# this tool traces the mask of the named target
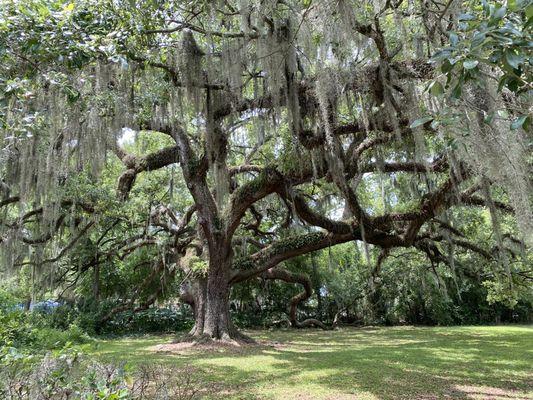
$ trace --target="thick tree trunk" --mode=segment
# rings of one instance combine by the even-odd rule
[[[231,339],[229,309],[229,290],[228,275],[231,257],[227,257],[218,261],[216,255],[210,259],[209,272],[207,282],[207,302],[205,312],[205,317],[204,334],[212,338],[227,340]]]
[[[206,278],[197,278],[188,284],[186,288],[181,295],[182,300],[190,304],[194,311],[195,324],[185,339],[195,341],[202,342],[210,340],[233,341],[250,341],[252,340],[239,332],[234,326],[231,321],[229,311],[229,298],[230,288],[228,276],[231,265],[231,259],[230,250],[221,248],[219,252],[215,252],[209,261],[208,273]]]

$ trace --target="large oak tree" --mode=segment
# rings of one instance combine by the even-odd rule
[[[491,51],[474,24],[486,17],[489,27],[503,29],[511,23],[521,36],[527,33],[527,10],[516,5],[507,11],[494,5],[482,10],[467,2],[309,0],[228,1],[90,1],[64,3],[56,1],[8,2],[2,14],[2,143],[1,164],[3,222],[1,241],[10,264],[53,265],[99,224],[106,211],[89,197],[67,191],[68,181],[85,170],[96,185],[107,157],[117,157],[124,165],[116,186],[118,200],[128,203],[138,176],[177,166],[188,194],[176,193],[190,203],[179,211],[162,202],[152,201],[141,235],[133,234],[90,259],[85,268],[97,268],[103,258],[126,257],[142,246],[157,246],[160,254],[144,284],[132,290],[131,299],[108,313],[148,307],[161,294],[157,288],[140,302],[138,294],[155,279],[173,278],[178,270],[184,273],[181,297],[194,308],[195,325],[190,333],[193,338],[242,339],[229,318],[230,286],[258,277],[302,284],[305,292],[291,300],[290,320],[293,325],[321,324],[320,320],[297,321],[296,306],[313,292],[306,277],[282,269],[285,260],[344,242],[357,241],[383,249],[378,264],[396,247],[413,247],[425,253],[434,262],[449,262],[438,244],[445,241],[493,260],[511,277],[505,240],[517,241],[499,232],[499,214],[515,212],[524,238],[531,234],[531,205],[526,146],[528,73],[528,63],[512,45],[502,61],[472,51]],[[455,229],[446,218],[451,207],[488,207],[499,244],[495,252],[486,250]],[[125,137],[137,131],[167,135],[170,145],[146,154],[133,154],[124,145]],[[364,199],[358,186],[373,174],[389,182],[410,182],[384,193],[385,205],[379,209]],[[107,244],[111,227],[102,230],[95,246]],[[59,250],[50,244],[66,231],[68,239]],[[338,211],[322,207],[326,196]]]

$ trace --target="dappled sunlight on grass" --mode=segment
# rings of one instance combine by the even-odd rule
[[[212,349],[191,348],[171,353],[154,351],[155,345],[172,342],[173,336],[148,336],[98,341],[88,350],[103,360],[116,362],[125,361],[134,365],[150,362],[180,364],[190,364],[197,367],[205,380],[219,383],[226,388],[226,398],[345,399],[382,399],[477,398],[473,388],[485,388],[507,398],[533,398],[533,326],[499,326],[495,327],[457,327],[445,328],[405,327],[383,328],[345,328],[337,331],[297,330],[253,331],[246,332],[261,342],[258,346]]]

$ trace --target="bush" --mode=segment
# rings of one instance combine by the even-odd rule
[[[18,302],[15,296],[4,288],[0,286],[0,312],[12,310],[16,308],[18,304]]]
[[[289,322],[287,313],[283,310],[278,310],[271,308],[266,308],[259,312],[255,309],[251,308],[243,311],[235,311],[231,312],[231,317],[233,322],[237,327],[242,329],[249,328],[266,328],[279,325],[281,322],[289,324]]]
[[[33,311],[34,315],[38,315],[42,319],[42,323],[52,328],[63,329],[68,329],[70,325],[79,325],[78,320],[80,313],[78,308],[70,304],[62,304],[56,307],[45,311],[40,309]]]
[[[80,344],[90,341],[90,337],[82,330],[77,326],[72,324],[66,329],[58,329],[47,326],[37,313],[27,312],[20,310],[13,311],[0,311],[0,346],[7,346],[19,348],[30,348],[34,350],[43,350],[60,349],[70,344]]]
[[[173,310],[166,308],[151,308],[134,313],[130,311],[123,312],[117,314],[101,328],[101,333],[114,334],[137,333],[171,333],[186,330],[192,328],[192,320],[189,313],[183,309]]]
[[[71,344],[81,344],[89,342],[91,339],[85,332],[75,325],[71,325],[67,330],[60,330],[53,328],[46,327],[42,328],[34,328],[32,335],[32,342],[30,346],[35,349],[60,349],[70,345]]]
[[[50,352],[41,358],[26,355],[13,348],[4,349],[2,359],[0,377],[0,397],[7,400],[16,399],[24,400],[37,399],[47,400],[68,398],[87,399],[99,399],[116,400],[129,398],[123,368],[107,368],[96,363],[88,362],[82,359],[80,354],[71,350],[65,350],[58,352]]]
[[[40,325],[61,329],[66,329],[71,325],[76,325],[89,335],[100,334],[111,334],[115,335],[136,333],[167,333],[185,330],[192,327],[192,316],[189,308],[185,306],[175,310],[167,308],[150,308],[138,312],[126,311],[115,314],[110,320],[102,324],[102,318],[118,305],[117,301],[111,300],[101,301],[96,307],[94,304],[80,305],[63,304],[49,313],[40,313],[40,318],[45,322]]]
[[[21,310],[14,310],[10,311],[0,310],[0,346],[11,346],[22,347],[30,345],[33,342],[32,335],[33,328],[27,316],[27,313]]]
[[[181,368],[150,365],[140,366],[136,371],[132,371],[124,365],[103,364],[87,358],[82,354],[71,349],[47,353],[44,357],[29,356],[13,348],[4,348],[0,353],[0,398],[7,400],[26,400],[35,399],[50,400],[54,399],[115,400],[127,399],[134,400],[154,399],[193,400],[215,392],[213,386],[200,381],[195,370],[188,366]]]
[[[32,346],[47,349],[56,349],[68,342],[77,343],[83,343],[90,339],[88,335],[100,334],[169,333],[190,329],[193,323],[191,313],[187,306],[174,310],[167,308],[151,308],[137,312],[127,311],[115,314],[110,320],[103,324],[101,322],[102,317],[118,304],[113,301],[104,301],[97,308],[92,305],[84,307],[71,304],[64,304],[52,307],[41,307],[29,312],[18,309],[12,309],[8,311],[0,311],[0,345],[10,344],[19,347]]]

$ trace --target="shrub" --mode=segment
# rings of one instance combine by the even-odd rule
[[[72,344],[81,344],[89,342],[91,339],[85,332],[75,325],[71,325],[67,330],[61,330],[47,327],[41,328],[34,328],[32,335],[32,342],[31,347],[35,349],[60,349]]]
[[[53,308],[46,312],[38,311],[39,316],[43,319],[44,324],[52,328],[63,329],[68,329],[70,325],[79,325],[78,320],[80,313],[79,309],[75,306],[70,304],[62,304],[54,308]],[[34,313],[37,314],[35,310],[34,309]]]
[[[42,350],[60,349],[70,344],[80,344],[90,341],[90,337],[81,329],[77,326],[72,324],[66,329],[57,329],[46,326],[38,316],[33,313],[20,310],[8,311],[10,312],[0,311],[0,346],[7,346],[19,348],[30,348],[37,351]]]
[[[129,398],[125,376],[123,368],[111,368],[83,359],[79,353],[71,350],[65,350],[57,352],[50,352],[41,358],[26,355],[13,348],[6,349],[2,358],[0,376],[0,394],[2,399],[11,400],[21,400],[40,399],[44,400],[76,398],[89,400],[96,399],[116,400]]]
[[[140,366],[136,371],[132,371],[124,365],[103,364],[90,359],[72,349],[46,353],[44,357],[28,356],[12,348],[4,348],[0,354],[0,398],[7,400],[26,400],[35,399],[50,400],[54,399],[115,400],[127,399],[134,400],[154,399],[171,400],[193,400],[214,392],[213,385],[200,381],[199,376],[194,369],[188,366],[179,368],[150,365]]]
[[[171,333],[192,328],[192,320],[189,312],[183,309],[173,310],[166,308],[150,308],[136,313],[129,311],[118,313],[101,328],[101,333],[114,334],[137,333]]]
[[[0,346],[26,346],[31,344],[32,340],[32,334],[33,328],[27,317],[27,314],[21,310],[14,310],[10,311],[0,310]]]
[[[39,307],[30,312],[14,309],[7,311],[0,310],[0,321],[3,325],[0,329],[0,345],[11,344],[17,347],[33,345],[46,349],[58,349],[67,342],[78,343],[83,343],[90,339],[88,335],[100,334],[169,333],[190,329],[193,323],[191,313],[188,307],[182,307],[175,310],[167,308],[151,308],[137,312],[127,311],[115,314],[106,324],[101,324],[102,317],[118,304],[114,301],[106,301],[97,306],[81,306],[70,304],[64,304],[52,307],[47,306]]]
[[[283,310],[278,310],[271,308],[266,308],[259,312],[255,309],[251,308],[241,311],[232,311],[231,316],[232,320],[237,327],[242,328],[265,328],[278,325],[281,323],[289,323],[287,313]]]

